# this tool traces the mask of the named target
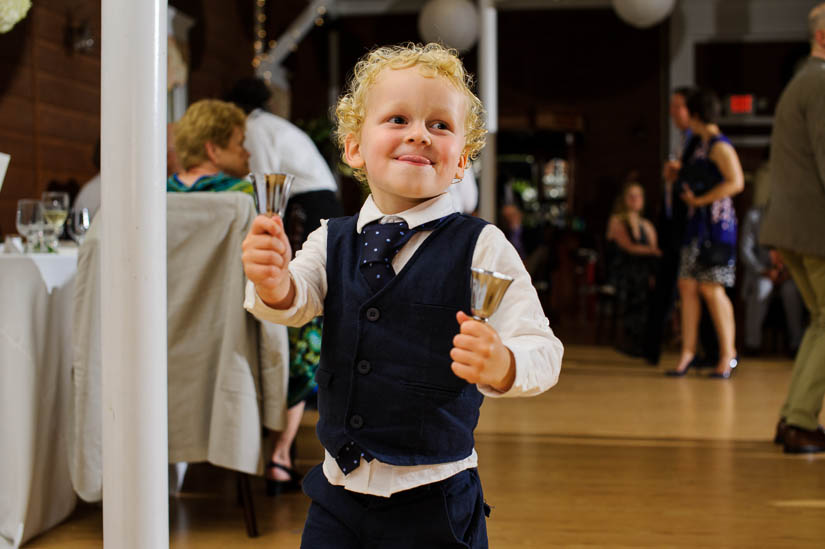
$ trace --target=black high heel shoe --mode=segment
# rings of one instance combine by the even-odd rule
[[[284,465],[271,461],[267,465],[267,469],[272,468],[276,468],[285,472],[290,476],[290,480],[282,481],[266,478],[266,496],[273,497],[282,493],[300,490],[301,484],[301,475],[294,470]]]
[[[683,370],[673,369],[666,371],[665,375],[669,377],[681,377],[685,376],[692,367],[696,366],[697,361],[695,356],[686,366]]]
[[[727,371],[722,373],[718,372],[713,372],[708,375],[709,378],[716,379],[730,379],[739,363],[739,358],[737,354],[734,358],[730,359],[729,364],[728,362],[729,368]]]

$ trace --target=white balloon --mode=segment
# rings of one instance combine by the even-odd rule
[[[419,15],[418,24],[419,33],[426,42],[440,42],[459,51],[466,51],[474,45],[478,36],[478,13],[474,4],[466,0],[430,0],[422,9]]]
[[[612,0],[614,9],[622,20],[631,25],[640,28],[644,28],[652,26],[667,18],[674,8],[676,0]]]

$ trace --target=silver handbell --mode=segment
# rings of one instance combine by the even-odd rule
[[[259,205],[260,213],[265,213],[270,217],[276,214],[283,219],[285,213],[286,207],[289,197],[292,183],[295,175],[282,173],[251,173],[249,176],[251,181],[256,188],[256,193],[258,186],[263,186],[265,205]]]
[[[471,268],[472,276],[471,307],[472,318],[486,323],[489,318],[493,315],[498,308],[503,297],[509,286],[513,282],[513,277],[496,272],[478,268]]]

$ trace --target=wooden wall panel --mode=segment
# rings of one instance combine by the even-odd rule
[[[35,2],[25,20],[10,33],[0,36],[0,73],[6,76],[5,82],[0,76],[0,150],[13,155],[0,195],[0,234],[15,232],[14,215],[17,199],[29,197],[38,197],[51,179],[62,181],[72,178],[82,182],[95,173],[90,158],[99,134],[100,76],[99,46],[100,34],[100,0],[41,0]],[[89,52],[71,52],[64,44],[65,32],[70,16],[75,23],[88,19],[97,45]]]
[[[41,161],[41,169],[56,174],[70,174],[87,173],[91,166],[90,154],[87,154],[87,147],[82,144],[77,144],[61,140],[41,139],[39,146],[39,150]]]
[[[32,189],[35,183],[33,166],[26,166],[16,162],[13,157],[8,168],[1,192],[4,198],[8,197],[9,200],[15,203],[22,198],[35,198],[40,196],[39,193],[33,193]]]
[[[0,60],[0,73],[5,74],[7,78],[7,86],[2,97],[9,96],[14,96],[22,98],[31,98],[33,94],[33,82],[32,69],[28,66],[17,66],[5,63]]]
[[[39,111],[39,123],[41,136],[45,138],[60,139],[72,142],[79,142],[83,144],[95,143],[100,133],[100,117],[53,107],[42,103]]]
[[[35,53],[38,63],[38,70],[42,73],[46,73],[52,76],[92,87],[99,90],[100,86],[100,64],[99,59],[88,55],[68,53],[65,47],[60,47],[48,42],[38,42],[35,47]]]
[[[34,104],[31,100],[10,95],[0,97],[0,131],[19,133],[27,135],[32,135],[34,128]],[[0,141],[0,151],[5,152],[9,147],[6,141]]]
[[[98,116],[100,112],[100,88],[81,84],[43,72],[38,72],[35,80],[38,94],[38,108],[45,104],[70,110]]]
[[[100,0],[36,0],[25,20],[11,31],[0,36],[0,151],[12,154],[12,160],[0,196],[0,234],[15,233],[14,214],[18,198],[39,196],[49,181],[74,179],[82,184],[95,174],[91,159],[100,126]],[[252,75],[252,2],[227,2],[223,0],[171,0],[170,4],[196,19],[190,35],[193,62],[189,85],[190,101],[211,97],[220,97],[240,77]],[[77,52],[65,47],[65,32],[70,20],[74,25],[87,20],[95,43],[89,52]]]
[[[5,130],[0,130],[0,138],[5,144],[2,152],[6,153],[12,156],[12,162],[9,167],[19,167],[24,166],[27,168],[32,168],[34,164],[34,153],[33,140],[29,134],[9,132]]]

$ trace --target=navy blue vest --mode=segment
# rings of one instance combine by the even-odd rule
[[[316,431],[322,444],[334,457],[347,442],[354,441],[374,457],[385,463],[408,466],[456,461],[468,457],[474,446],[473,435],[483,397],[476,387],[452,374],[450,353],[453,338],[460,330],[455,318],[458,309],[469,313],[471,285],[470,267],[477,238],[486,222],[469,216],[456,215],[429,235],[401,271],[379,292],[373,293],[358,267],[359,239],[356,230],[357,216],[329,220],[326,267],[328,287],[324,305],[324,326],[320,366],[317,371],[319,420]]]

